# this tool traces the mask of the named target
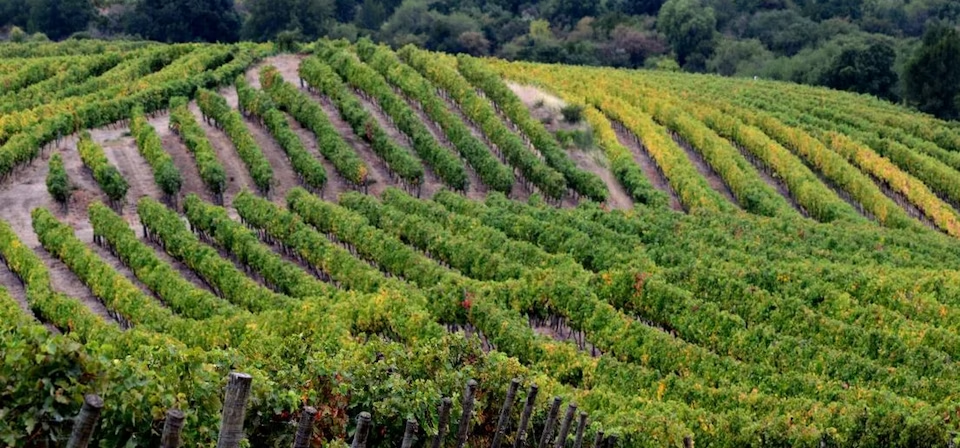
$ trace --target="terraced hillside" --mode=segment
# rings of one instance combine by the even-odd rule
[[[360,44],[319,41],[297,54],[279,54],[272,45],[171,45],[75,41],[0,46],[0,314],[0,442],[13,446],[64,445],[85,394],[97,393],[105,402],[94,437],[99,446],[158,446],[167,409],[184,411],[183,446],[212,446],[218,437],[224,386],[231,371],[254,377],[244,425],[250,446],[290,445],[303,406],[314,406],[313,447],[350,439],[360,412],[372,413],[369,446],[399,446],[409,418],[417,422],[418,447],[430,445],[443,427],[437,446],[654,446],[947,446],[958,428],[960,333],[960,128],[874,99],[781,83],[665,73],[509,62]],[[477,380],[474,411],[463,413],[468,380]],[[577,424],[556,409],[562,403],[585,413]],[[445,421],[438,408],[443,397],[453,398]]]

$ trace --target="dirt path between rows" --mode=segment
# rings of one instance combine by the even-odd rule
[[[224,168],[227,179],[224,195],[224,204],[229,208],[234,197],[242,190],[254,192],[258,191],[249,172],[237,152],[232,142],[226,134],[204,120],[201,111],[194,100],[188,105],[190,110],[203,130],[209,142],[216,152],[217,157]]]
[[[712,189],[719,193],[735,206],[741,208],[740,204],[732,192],[730,188],[719,174],[706,161],[700,152],[678,134],[674,132],[670,131],[671,136],[675,143],[685,152],[687,157],[697,170],[701,176],[705,178]]]
[[[374,100],[368,99],[361,95],[355,93],[355,96],[376,121],[385,132],[389,138],[399,146],[405,149],[421,162],[424,170],[424,177],[423,184],[420,189],[420,197],[427,199],[432,198],[436,192],[445,187],[442,181],[428,164],[423,161],[413,148],[412,143],[396,126]]]
[[[669,201],[669,205],[671,209],[678,211],[683,211],[683,207],[676,192],[669,183],[665,175],[660,171],[659,167],[640,142],[639,137],[634,134],[618,123],[611,122],[616,135],[620,144],[630,150],[634,159],[653,186],[668,195]]]
[[[195,160],[189,150],[180,139],[169,127],[169,113],[165,111],[152,117],[148,120],[157,132],[164,150],[170,155],[182,178],[181,197],[191,193],[196,194],[207,202],[213,202],[213,196],[201,179]],[[179,203],[182,208],[182,199]]]
[[[77,299],[106,321],[116,323],[109,315],[106,309],[89,290],[64,264],[50,256],[42,247],[32,228],[31,211],[38,207],[44,207],[50,210],[62,221],[72,225],[82,241],[92,241],[92,230],[87,219],[86,207],[92,199],[105,199],[90,175],[85,172],[76,149],[77,137],[71,137],[61,142],[56,149],[46,150],[42,157],[21,168],[0,187],[0,210],[3,210],[2,219],[9,223],[22,242],[33,250],[49,269],[52,285],[55,290]],[[76,188],[68,205],[68,210],[65,214],[46,190],[45,181],[48,170],[48,161],[54,150],[59,152],[64,161],[65,168],[72,183]],[[24,296],[13,295],[23,307],[27,308]]]
[[[436,122],[432,121],[419,104],[395,89],[395,93],[399,96],[404,99],[433,137],[442,147],[459,157],[464,163],[467,172],[469,183],[466,193],[467,198],[475,200],[483,200],[488,190],[487,186],[483,184],[476,171],[468,162],[465,158],[461,157],[459,153],[453,145],[446,137],[446,135]]]
[[[268,161],[273,171],[274,176],[268,196],[274,202],[281,205],[285,203],[284,199],[287,192],[300,184],[299,178],[293,168],[289,158],[269,131],[253,120],[244,118],[244,122],[248,131]],[[239,113],[239,99],[235,88],[231,86],[223,88],[219,92],[227,101],[231,108]]]
[[[590,152],[586,152],[578,150],[567,150],[568,155],[574,162],[579,169],[595,174],[602,179],[609,193],[608,198],[606,202],[608,206],[614,209],[625,210],[630,210],[634,208],[634,202],[630,196],[616,178],[608,167],[608,162],[598,148]]]

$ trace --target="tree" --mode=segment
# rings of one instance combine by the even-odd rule
[[[28,0],[28,32],[42,32],[54,39],[60,39],[82,30],[86,29],[96,12],[90,0]]]
[[[955,28],[940,26],[933,26],[925,33],[922,44],[905,68],[905,88],[908,102],[920,110],[945,119],[955,119],[960,117],[960,66],[956,63],[960,58],[960,34]]]
[[[657,23],[657,29],[665,35],[676,53],[678,61],[681,65],[693,70],[701,70],[705,67],[706,59],[712,52],[715,40],[716,19],[712,8],[705,7],[700,0],[669,0],[661,8]]]
[[[718,45],[714,54],[707,62],[707,70],[726,76],[732,76],[737,74],[746,75],[748,71],[755,70],[764,65],[765,62],[773,58],[772,53],[757,39],[740,40],[725,39]]]
[[[333,0],[249,0],[247,3],[250,14],[243,27],[243,38],[262,41],[274,39],[280,32],[298,30],[306,38],[312,40],[326,34],[333,24],[336,11],[336,6]]]
[[[166,42],[191,42],[195,41],[218,42],[234,42],[238,40],[241,23],[239,15],[236,10],[233,0],[141,0],[128,23],[127,32],[133,35],[138,34],[148,39]]]
[[[870,94],[889,100],[897,100],[894,89],[898,81],[898,76],[893,68],[896,57],[896,52],[889,42],[879,41],[866,46],[853,46],[845,48],[822,76],[821,84],[832,88]]]

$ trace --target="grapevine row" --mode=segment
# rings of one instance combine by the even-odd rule
[[[279,107],[293,116],[296,120],[315,134],[319,150],[324,157],[331,162],[339,173],[347,180],[357,186],[365,186],[368,180],[368,167],[338,133],[321,107],[307,95],[285,81],[277,70],[270,65],[260,71],[261,85]]]
[[[502,159],[510,163],[525,180],[533,184],[548,198],[559,199],[567,189],[563,175],[551,168],[528,149],[521,139],[506,127],[488,102],[477,95],[467,81],[452,68],[437,61],[434,55],[409,45],[399,51],[401,58],[451,97],[469,119],[480,127],[486,137],[500,152]]]
[[[156,131],[147,121],[142,108],[135,108],[131,115],[130,130],[135,140],[139,152],[150,166],[153,172],[155,182],[166,197],[171,201],[176,199],[181,189],[183,181],[181,174],[168,153],[164,150],[161,140]]]
[[[567,185],[579,194],[598,202],[606,201],[609,193],[603,181],[596,175],[577,168],[569,158],[551,133],[538,121],[532,118],[527,108],[496,74],[488,69],[478,60],[466,55],[459,55],[457,59],[459,72],[472,84],[490,98],[495,107],[502,111],[510,121],[522,131],[524,135],[530,139],[533,146],[544,158],[547,164],[565,177]]]
[[[109,163],[102,147],[93,141],[89,132],[83,131],[76,147],[84,166],[88,168],[97,182],[108,198],[115,209],[120,210],[129,187],[128,183],[116,167]]]
[[[419,160],[406,150],[391,140],[370,113],[366,111],[361,103],[349,90],[333,69],[315,57],[302,60],[298,73],[300,77],[311,87],[319,91],[332,100],[345,121],[349,123],[355,133],[366,141],[377,155],[382,158],[392,172],[409,185],[416,188],[422,184],[424,173]]]
[[[244,76],[240,75],[236,79],[235,84],[238,95],[241,112],[256,117],[260,124],[264,125],[290,159],[293,168],[302,182],[314,191],[322,191],[327,179],[325,169],[320,161],[307,151],[299,137],[291,129],[283,113],[279,111],[266,93],[252,88],[247,82]]]
[[[357,45],[357,51],[362,59],[406,95],[416,101],[430,119],[437,123],[452,144],[474,169],[480,179],[488,188],[508,194],[512,187],[514,179],[510,169],[495,158],[482,142],[473,136],[469,128],[448,109],[441,98],[437,95],[435,87],[415,70],[399,61],[394,53],[388,47],[375,45],[368,40],[361,40]]]
[[[204,131],[188,108],[188,99],[183,97],[175,97],[170,100],[170,129],[178,135],[192,154],[196,163],[200,177],[216,198],[217,202],[223,202],[223,194],[226,189],[226,171],[218,159],[214,149],[208,140]]]
[[[230,107],[222,96],[212,91],[202,88],[197,91],[197,103],[205,119],[212,119],[227,135],[233,143],[241,159],[246,166],[258,189],[265,194],[269,192],[273,178],[273,171],[268,161],[247,128],[241,115]]]
[[[392,120],[400,131],[410,139],[413,148],[422,160],[430,166],[445,185],[459,191],[466,191],[468,183],[467,173],[464,163],[452,153],[440,146],[416,114],[401,97],[395,94],[381,75],[358,60],[356,56],[343,50],[331,47],[321,52],[326,61],[347,83],[376,99],[378,105]]]

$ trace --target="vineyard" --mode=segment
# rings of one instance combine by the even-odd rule
[[[960,290],[960,127],[869,97],[782,83],[674,73],[535,64],[432,53],[410,46],[395,50],[363,40],[355,44],[321,40],[291,55],[268,44],[158,44],[70,40],[62,43],[0,44],[0,404],[0,445],[21,447],[65,446],[84,420],[93,394],[102,401],[89,446],[160,446],[170,415],[180,416],[182,446],[366,446],[659,447],[707,446],[902,447],[953,446],[960,422]],[[231,385],[242,372],[249,394],[230,418]],[[230,419],[243,430],[225,443],[223,427]]]

